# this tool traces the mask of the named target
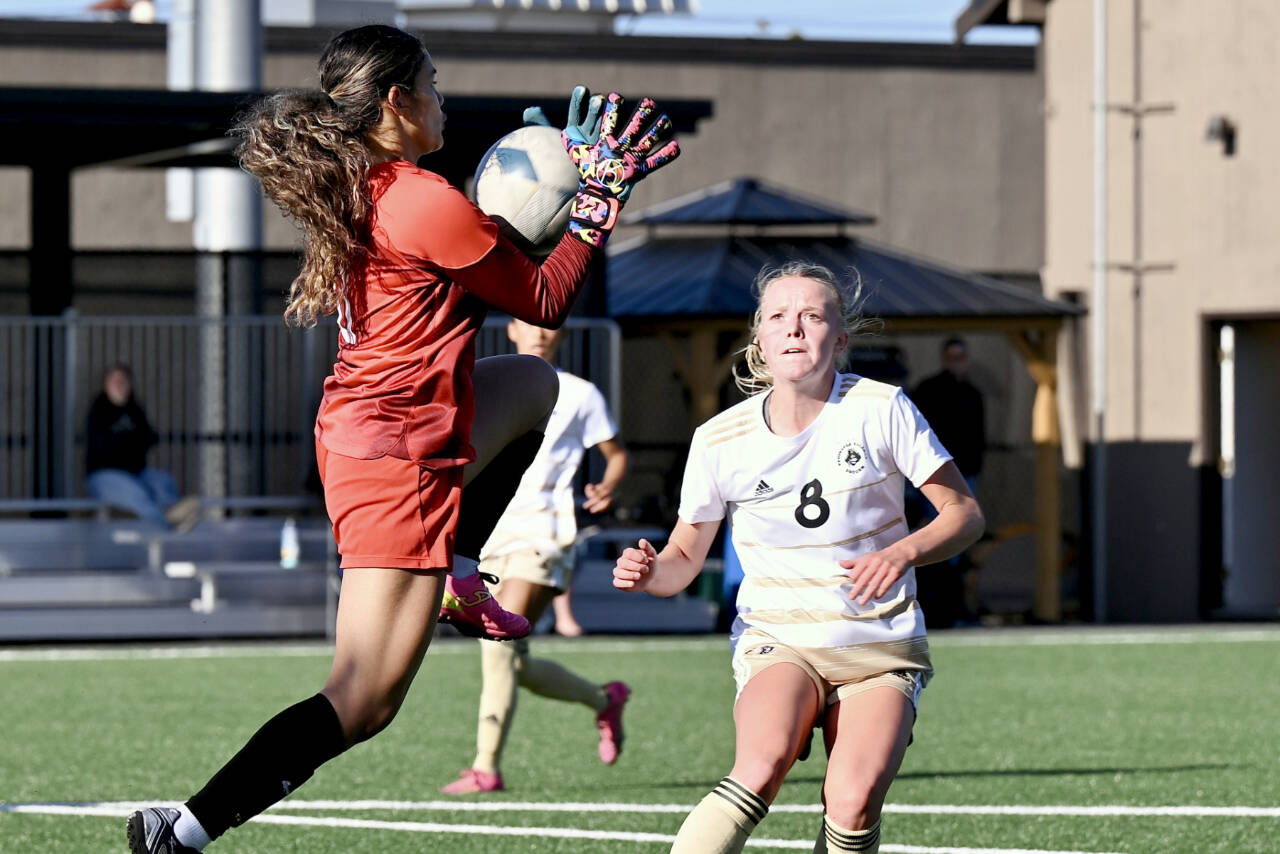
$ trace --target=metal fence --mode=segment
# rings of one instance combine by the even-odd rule
[[[68,317],[0,317],[0,499],[74,498],[83,494],[85,425],[88,408],[100,389],[103,370],[117,361],[131,365],[136,393],[160,439],[148,462],[173,472],[183,492],[211,496],[289,495],[315,489],[312,427],[324,379],[329,373],[336,349],[336,330],[331,320],[309,329],[287,328],[278,317]],[[617,417],[620,386],[620,334],[612,320],[573,318],[567,324],[558,364],[600,386]],[[479,356],[514,352],[505,335],[506,318],[489,318],[477,339]]]

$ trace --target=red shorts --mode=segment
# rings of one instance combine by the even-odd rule
[[[367,460],[348,457],[329,451],[317,440],[316,455],[326,503],[343,569],[366,568],[451,569],[463,480],[463,469],[460,465],[433,471],[414,462],[388,457]]]

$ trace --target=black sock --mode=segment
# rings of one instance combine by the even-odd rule
[[[458,526],[455,539],[455,555],[478,560],[480,552],[515,493],[523,474],[532,462],[544,438],[543,432],[529,431],[509,442],[463,490],[460,505]]]
[[[346,750],[345,737],[337,713],[325,695],[317,694],[284,710],[262,726],[248,742],[187,804],[210,838],[216,839],[230,827],[239,826],[283,798],[307,780],[317,767]]]

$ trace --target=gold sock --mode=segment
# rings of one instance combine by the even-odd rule
[[[749,836],[768,811],[768,806],[760,796],[730,777],[725,777],[694,809],[686,818],[681,827],[671,850],[671,854],[741,854]]]
[[[521,662],[518,669],[519,684],[536,694],[553,699],[579,703],[589,706],[597,712],[603,711],[609,702],[601,685],[580,677],[553,660],[528,657]]]
[[[482,656],[482,689],[480,698],[476,756],[472,768],[489,773],[498,773],[502,750],[513,719],[517,701],[517,686],[518,650],[515,643],[503,643],[481,640]]]
[[[859,854],[875,854],[879,851],[880,833],[880,823],[878,819],[871,827],[861,830],[854,830],[841,827],[824,814],[823,825],[813,850],[814,854],[837,854],[841,852],[855,852]]]

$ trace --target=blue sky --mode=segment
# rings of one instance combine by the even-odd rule
[[[794,34],[809,38],[942,42],[953,40],[953,21],[969,0],[696,0],[698,11],[693,15],[666,16],[660,15],[637,16],[619,21],[620,31],[656,35],[711,35],[784,37]],[[44,17],[81,18],[92,0],[0,0],[0,17]],[[975,31],[968,41],[976,43],[1033,44],[1039,36],[1033,28],[989,27]],[[167,15],[169,2],[160,0],[157,5],[162,20]]]

